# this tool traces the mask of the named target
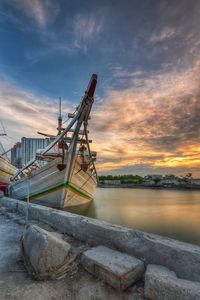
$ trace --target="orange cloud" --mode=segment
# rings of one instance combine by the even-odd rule
[[[133,166],[144,163],[153,168],[171,168],[171,172],[176,172],[176,167],[181,168],[195,168],[196,173],[200,174],[199,132],[200,118],[200,94],[199,85],[200,75],[199,60],[189,69],[180,71],[157,73],[132,73],[129,88],[119,91],[111,89],[108,90],[102,103],[95,108],[92,114],[92,119],[91,126],[95,147],[99,154],[98,171],[105,171],[119,169],[123,166]],[[127,77],[126,72],[122,71],[121,77],[125,73]]]
[[[137,172],[162,172],[179,173],[185,171],[192,171],[196,176],[200,176],[200,145],[199,141],[200,131],[200,93],[199,89],[200,75],[200,59],[189,69],[170,72],[139,72],[131,73],[129,77],[129,87],[122,90],[107,89],[104,98],[95,102],[91,115],[92,119],[89,124],[90,136],[93,140],[92,149],[98,152],[97,168],[99,172]],[[36,131],[43,131],[55,134],[57,123],[57,101],[45,97],[39,98],[30,93],[4,82],[0,82],[1,119],[3,119],[8,133],[19,140],[23,136],[36,136]],[[73,110],[73,106],[67,99],[64,103],[66,112]],[[116,81],[121,76],[127,76],[127,71],[118,69]]]

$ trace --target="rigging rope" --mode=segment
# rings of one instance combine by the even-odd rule
[[[28,224],[29,215],[29,211],[30,195],[30,177],[28,174],[27,179],[27,194],[26,201],[27,199],[26,204],[27,204],[26,207],[26,211],[25,224],[23,233],[23,237],[25,235]]]
[[[2,120],[0,118],[0,122],[4,133],[6,134],[5,128]]]

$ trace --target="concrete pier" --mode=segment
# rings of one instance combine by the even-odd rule
[[[135,289],[126,290],[123,294],[103,282],[97,278],[91,275],[81,267],[80,263],[70,271],[66,277],[55,280],[37,281],[31,278],[28,273],[23,264],[20,247],[20,240],[24,231],[25,217],[1,208],[0,206],[0,300],[65,300],[102,300],[106,299],[119,300],[143,300],[139,295]],[[78,252],[88,248],[84,245],[73,239],[69,238],[70,243],[76,248]],[[52,232],[53,228],[42,222],[29,220],[29,224],[36,224],[43,228]],[[61,235],[57,232],[53,232],[57,236]],[[63,235],[63,238],[67,239],[68,237]]]
[[[54,209],[34,204],[29,204],[28,212],[30,218],[37,220],[41,220],[60,232],[68,234],[79,240],[86,242],[92,245],[104,245],[144,260],[146,263],[162,265],[172,270],[181,278],[200,282],[200,247],[190,244],[178,241],[157,235],[131,229],[101,221]],[[25,215],[27,210],[27,203],[20,201],[4,197],[0,199],[0,204],[15,211]]]
[[[84,258],[84,251],[96,246],[104,246],[111,250],[104,251],[120,251],[122,255],[127,254],[132,256],[144,263],[145,268],[151,265],[159,265],[168,269],[175,274],[174,278],[181,284],[187,281],[187,286],[191,287],[191,294],[186,290],[183,295],[184,299],[191,299],[191,295],[197,292],[192,290],[193,286],[197,291],[200,286],[200,247],[156,235],[134,230],[100,221],[62,211],[33,204],[28,205],[24,202],[12,199],[3,196],[0,200],[0,204],[4,210],[8,210],[7,214],[26,216],[28,211],[29,220],[37,224],[41,222],[46,226],[59,233],[67,236],[81,243],[81,254]],[[113,288],[112,292],[105,297],[101,296],[97,299],[129,299],[129,293],[139,290],[135,287],[130,287],[124,292],[122,298],[115,298],[115,293]],[[153,282],[149,278],[150,271],[146,276],[140,278],[145,286],[145,278],[147,278],[147,295],[149,288],[149,283]],[[131,299],[139,299],[140,297],[137,292]],[[101,264],[98,258],[92,265],[98,265]],[[107,269],[106,263],[101,265],[101,269]],[[74,298],[72,299],[93,299],[92,298]],[[171,288],[175,288],[170,285],[166,289]],[[151,298],[154,300],[163,298]],[[162,292],[162,285],[159,286]],[[111,268],[112,273],[115,268]],[[140,289],[144,291],[144,286]],[[93,273],[96,277],[96,272]],[[91,280],[96,280],[95,277]]]

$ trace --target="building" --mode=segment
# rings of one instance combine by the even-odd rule
[[[21,140],[21,142],[16,143],[12,149],[11,150],[11,163],[18,168],[22,168],[25,165],[33,158],[34,158],[36,153],[38,149],[43,149],[50,143],[50,139],[48,138],[42,139],[44,138],[29,138],[23,137]]]
[[[162,180],[163,179],[163,175],[157,174],[151,174],[144,176],[144,179],[147,180]]]
[[[157,184],[161,184],[160,183],[163,178],[163,176],[159,174],[151,174],[144,176],[144,180],[143,185],[146,186],[153,186]]]
[[[22,162],[21,147],[21,143],[19,142],[15,144],[11,150],[11,163],[18,168],[21,168],[22,166]]]
[[[103,184],[112,185],[120,185],[121,183],[121,181],[119,180],[105,180],[101,181]]]
[[[191,178],[189,181],[191,185],[200,187],[200,178]]]

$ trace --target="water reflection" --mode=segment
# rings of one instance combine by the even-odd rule
[[[144,189],[98,188],[96,194],[95,201],[84,214],[90,217],[95,218],[122,225],[132,228],[163,235],[180,240],[193,243],[200,245],[200,191],[162,190]]]

